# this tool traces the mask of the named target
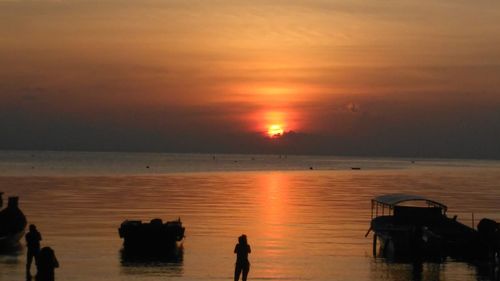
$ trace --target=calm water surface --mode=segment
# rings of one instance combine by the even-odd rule
[[[231,280],[235,259],[233,251],[238,235],[246,233],[252,246],[250,280],[499,280],[488,266],[477,266],[451,260],[441,263],[406,264],[389,262],[371,255],[371,237],[364,238],[370,219],[370,199],[379,194],[397,192],[422,194],[447,204],[450,214],[457,214],[464,223],[471,224],[471,211],[478,218],[487,216],[500,221],[500,164],[496,162],[468,161],[418,161],[413,164],[408,159],[369,159],[314,157],[294,157],[227,155],[213,157],[209,155],[25,153],[3,152],[0,161],[0,190],[9,195],[20,195],[22,208],[31,223],[36,223],[43,236],[43,244],[55,248],[61,267],[55,272],[58,280]],[[139,263],[123,261],[120,254],[121,242],[116,229],[124,219],[150,219],[157,217],[168,219],[181,218],[187,229],[182,258],[173,262]],[[0,280],[24,280],[25,250],[17,254],[0,256]],[[363,170],[350,170],[355,165]]]

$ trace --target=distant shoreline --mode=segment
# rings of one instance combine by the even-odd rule
[[[494,160],[425,159],[376,157],[371,158],[340,156],[322,156],[255,154],[217,154],[163,153],[91,152],[67,151],[0,151],[0,176],[69,176],[144,175],[180,174],[191,173],[262,172],[279,171],[283,172],[296,171],[310,172],[345,171],[353,173],[362,173],[368,171],[382,171],[406,169],[417,170],[442,168],[487,168],[500,169],[500,161]]]

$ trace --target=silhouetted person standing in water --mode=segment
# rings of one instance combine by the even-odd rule
[[[31,265],[33,261],[34,258],[35,260],[35,264],[37,261],[37,257],[40,251],[40,242],[42,239],[40,232],[37,230],[35,225],[31,224],[29,227],[29,232],[25,235],[25,239],[27,244],[27,254],[26,273],[27,277],[31,278],[30,268],[31,270]]]
[[[55,274],[54,272],[55,268],[59,267],[59,264],[55,255],[54,250],[49,247],[45,247],[40,250],[37,261],[37,270],[36,281],[55,281]]]
[[[239,279],[240,274],[242,273],[242,281],[246,281],[249,272],[250,264],[248,258],[248,254],[251,253],[251,249],[249,244],[247,242],[247,236],[243,234],[238,239],[239,243],[235,246],[234,253],[237,254],[237,258],[235,268],[234,281],[238,281]]]

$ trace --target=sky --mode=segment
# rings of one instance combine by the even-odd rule
[[[0,0],[0,149],[194,152],[209,153],[267,153],[470,158],[500,158],[500,1],[341,0],[209,0],[88,0]]]

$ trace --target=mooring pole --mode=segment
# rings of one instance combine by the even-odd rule
[[[374,211],[374,203],[372,199],[371,204],[371,219],[373,219]]]
[[[472,212],[472,229],[475,229],[475,225],[474,212]]]

